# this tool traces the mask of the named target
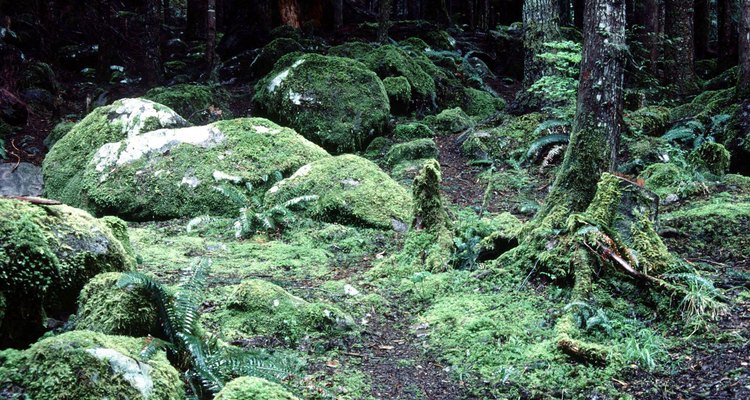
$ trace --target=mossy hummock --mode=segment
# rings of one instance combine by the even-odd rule
[[[418,139],[408,142],[395,145],[390,148],[386,155],[385,159],[388,164],[392,166],[407,160],[413,160],[434,158],[438,158],[439,154],[439,149],[436,143],[432,139],[426,138],[424,139]]]
[[[199,215],[231,215],[238,211],[214,187],[223,185],[239,185],[244,191],[246,183],[262,189],[271,176],[278,174],[286,177],[303,165],[330,156],[327,152],[290,129],[281,127],[260,117],[220,121],[206,126],[153,131],[102,146],[93,156],[83,175],[83,195],[89,208],[99,214],[115,214],[130,220],[156,220]]]
[[[261,378],[245,376],[232,380],[216,395],[215,400],[299,400],[293,395],[280,385]]]
[[[198,84],[179,84],[174,86],[164,87],[159,87],[151,89],[142,96],[144,98],[169,107],[185,118],[194,123],[206,122],[213,118],[208,111],[209,107],[213,106],[217,109],[222,110],[226,109],[225,103],[226,93],[221,89],[206,85]]]
[[[308,206],[306,213],[315,219],[331,222],[388,229],[403,225],[411,219],[412,198],[407,191],[369,160],[353,155],[344,155],[323,159],[302,167],[289,178],[278,183],[266,193],[265,204],[269,206],[280,204],[300,196],[317,195],[319,199]]]
[[[389,100],[381,80],[363,64],[350,59],[312,54],[291,53],[277,62],[273,71],[256,84],[254,101],[260,111],[274,121],[293,128],[312,141],[335,153],[349,152],[363,149],[371,139],[384,131],[390,114]]]
[[[188,122],[168,107],[148,100],[140,99],[122,99],[108,106],[99,107],[78,123],[51,148],[44,161],[43,168],[46,196],[73,206],[86,208],[81,196],[83,180],[82,178],[85,168],[99,148],[108,143],[115,142],[161,128],[178,128],[188,126]]]
[[[143,359],[139,355],[145,344],[145,339],[106,335],[88,331],[74,331],[41,340],[24,351],[6,350],[0,354],[0,392],[21,392],[30,398],[41,400],[66,400],[115,398],[175,400],[184,398],[184,391],[179,372],[168,361],[164,352],[160,351],[148,359]]]

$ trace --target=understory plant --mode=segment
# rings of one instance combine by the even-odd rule
[[[159,338],[149,337],[141,353],[142,358],[147,359],[152,356],[160,349],[165,349],[171,363],[179,370],[185,371],[185,379],[196,399],[211,398],[222,389],[227,382],[239,376],[253,376],[279,382],[295,373],[299,365],[299,360],[291,357],[274,356],[259,350],[253,351],[225,344],[217,337],[204,332],[200,326],[200,307],[206,289],[210,260],[201,258],[193,268],[190,275],[180,287],[173,293],[166,287],[149,276],[139,272],[125,272],[116,284],[119,289],[138,288],[147,293],[157,310],[163,335]]]
[[[540,99],[544,99],[542,109],[557,119],[572,120],[575,114],[575,109],[578,84],[578,79],[582,57],[582,45],[571,41],[544,42],[545,52],[536,56],[550,66],[556,73],[543,76],[531,85],[528,89],[529,93]]]

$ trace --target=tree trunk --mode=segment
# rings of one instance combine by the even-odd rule
[[[159,84],[163,78],[161,56],[160,43],[161,21],[159,11],[159,0],[147,0],[145,3],[145,22],[143,28],[144,31],[142,36],[144,40],[141,44],[142,61],[141,62],[142,74],[144,81],[147,85],[154,86]]]
[[[524,88],[528,88],[541,77],[552,73],[547,64],[543,61],[538,59],[536,55],[546,52],[543,43],[560,40],[559,17],[560,8],[558,0],[525,0],[523,9],[524,43],[525,54],[524,59]]]
[[[695,33],[694,37],[695,45],[695,53],[696,59],[704,59],[708,58],[711,26],[711,4],[710,0],[695,0],[694,27]]]
[[[386,43],[388,39],[388,32],[391,23],[390,18],[391,13],[392,9],[393,0],[379,0],[378,25],[377,40],[381,43]]]
[[[334,26],[337,30],[343,26],[343,12],[344,4],[343,0],[333,0],[334,22]]]
[[[598,182],[603,172],[614,170],[622,127],[623,91],[626,43],[625,35],[626,19],[624,0],[588,0],[585,15],[584,45],[576,117],[564,160],[545,205],[536,219],[545,218],[554,208],[561,207],[565,214],[584,211],[594,197]]]
[[[739,67],[739,78],[737,88],[738,98],[746,101],[750,100],[750,0],[741,0],[741,13],[740,24],[739,47],[740,62]]]
[[[100,30],[98,40],[98,44],[99,48],[98,52],[96,74],[97,81],[101,83],[105,83],[109,81],[111,75],[110,71],[112,47],[111,39],[112,35],[110,33],[112,28],[111,23],[111,9],[109,0],[99,0],[97,3],[97,12],[99,16]]]
[[[637,32],[637,38],[642,44],[646,53],[645,55],[649,61],[649,67],[652,73],[657,76],[661,75],[659,69],[659,61],[661,57],[662,44],[660,38],[663,31],[663,27],[660,9],[660,0],[635,1],[634,18],[634,23],[640,27]]]
[[[717,7],[718,33],[719,62],[719,66],[722,71],[736,65],[738,58],[738,27],[734,20],[734,16],[736,11],[735,0],[717,0]]]
[[[187,12],[186,35],[188,39],[206,39],[207,37],[206,27],[207,9],[205,1],[201,0],[187,0]]]
[[[216,0],[207,0],[207,25],[206,29],[207,33],[206,50],[207,71],[210,73],[215,65],[216,33],[216,24],[217,20],[216,13]]]
[[[560,9],[560,26],[569,26],[572,24],[571,11],[571,0],[558,0]]]
[[[585,4],[585,0],[573,0],[574,16],[574,26],[583,32],[584,18]]]
[[[282,24],[297,28],[301,28],[301,11],[300,6],[298,0],[279,0],[279,7],[281,18]]]
[[[697,79],[694,69],[694,61],[693,16],[694,10],[693,1],[679,0],[665,0],[665,21],[666,35],[672,42],[667,48],[667,59],[669,63],[669,82],[674,85],[678,93],[683,95],[694,93],[698,90]]]

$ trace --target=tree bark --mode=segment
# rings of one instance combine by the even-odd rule
[[[99,17],[100,29],[100,33],[98,39],[98,44],[99,48],[97,58],[96,78],[98,82],[105,83],[109,81],[111,74],[110,72],[111,58],[112,35],[110,34],[111,26],[111,9],[109,0],[99,0],[97,3],[97,12]]]
[[[622,127],[623,91],[626,44],[625,33],[626,17],[624,0],[589,0],[586,7],[585,18],[584,43],[576,116],[572,132],[563,163],[544,207],[536,218],[545,218],[553,208],[562,207],[568,213],[585,211],[596,193],[597,184],[603,172],[614,170]]]
[[[524,88],[528,88],[541,77],[552,73],[547,64],[535,56],[545,51],[543,43],[560,40],[559,15],[560,9],[558,0],[525,0],[523,9],[524,43],[525,54],[524,59]]]
[[[207,9],[205,1],[201,0],[187,0],[187,12],[186,35],[188,39],[206,39],[207,37],[206,27]]]
[[[334,28],[338,29],[343,26],[343,12],[344,4],[343,0],[333,0],[334,22]]]
[[[569,26],[572,24],[571,11],[571,0],[558,0],[560,9],[560,26]]]
[[[279,0],[279,7],[281,18],[282,24],[297,28],[301,28],[301,11],[300,6],[298,0]]]
[[[694,29],[695,33],[694,37],[695,47],[695,53],[696,59],[704,59],[708,58],[709,52],[709,46],[711,26],[711,4],[710,0],[695,0],[694,25]]]
[[[736,65],[738,58],[738,27],[734,20],[734,16],[736,12],[736,0],[717,0],[717,7],[718,33],[719,66],[722,71]]]
[[[207,33],[206,50],[207,71],[210,73],[215,65],[216,33],[216,25],[217,21],[216,10],[216,0],[207,0],[207,25],[206,29]]]
[[[583,31],[585,7],[585,0],[573,0],[574,16],[574,26],[580,30]]]
[[[750,100],[750,0],[741,0],[741,13],[740,24],[739,47],[740,62],[739,67],[739,78],[737,88],[738,98],[746,101]]]
[[[147,0],[145,3],[145,22],[143,28],[144,32],[143,37],[145,40],[141,43],[143,60],[141,61],[143,79],[146,84],[152,86],[159,84],[163,79],[160,42],[161,22],[159,10],[159,0]]]
[[[697,78],[694,68],[694,58],[695,54],[693,30],[693,18],[694,8],[693,1],[679,0],[665,0],[665,21],[666,35],[672,42],[667,48],[666,58],[670,64],[668,76],[670,83],[674,85],[678,93],[683,95],[695,93],[698,89]]]
[[[660,72],[658,68],[662,53],[662,44],[660,39],[663,29],[660,0],[645,0],[635,2],[634,16],[635,24],[639,26],[637,37],[644,47],[647,54],[646,55],[649,61],[649,68],[654,75],[660,76]]]
[[[391,12],[392,10],[393,0],[379,0],[378,25],[377,40],[381,43],[386,43],[388,39],[388,32],[391,23],[390,18]]]

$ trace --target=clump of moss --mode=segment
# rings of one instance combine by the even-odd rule
[[[386,155],[385,159],[388,164],[392,166],[407,160],[413,160],[434,158],[438,158],[439,154],[439,149],[432,139],[424,138],[426,139],[417,139],[409,142],[397,144],[391,147]]]
[[[647,167],[638,177],[644,180],[644,186],[658,195],[663,198],[671,194],[678,194],[685,185],[689,184],[692,180],[687,172],[673,163],[654,163]]]
[[[294,53],[285,56],[277,63],[273,71],[257,83],[254,101],[259,111],[280,123],[293,128],[309,139],[336,153],[360,150],[373,137],[384,130],[390,113],[390,107],[387,95],[381,80],[363,64],[344,58]]]
[[[380,77],[384,79],[390,77],[403,77],[407,79],[412,89],[414,98],[430,104],[434,101],[436,93],[435,82],[431,77],[420,65],[402,49],[393,45],[384,45],[375,49],[365,56],[362,60],[366,65]]]
[[[95,156],[96,160],[88,165],[83,175],[83,194],[89,208],[100,214],[115,214],[133,220],[149,220],[204,215],[231,215],[237,212],[235,206],[213,187],[219,185],[239,185],[250,184],[258,188],[270,187],[266,180],[276,174],[287,176],[303,165],[330,156],[327,152],[290,129],[281,127],[267,120],[259,118],[244,118],[217,122],[207,126],[149,133],[102,148]],[[151,142],[164,143],[164,137],[171,138],[165,146],[150,148]],[[153,141],[147,138],[153,134]]]
[[[672,123],[692,119],[696,119],[706,121],[711,117],[722,113],[734,103],[736,91],[734,88],[711,91],[704,92],[697,96],[689,103],[673,108],[670,113]]]
[[[432,130],[441,135],[448,135],[461,132],[471,128],[475,125],[474,121],[460,108],[456,108],[443,110],[443,111],[436,115],[427,116],[423,121],[423,123],[430,127]]]
[[[37,206],[24,201],[0,199],[0,290],[6,295],[9,306],[5,316],[5,328],[0,340],[32,340],[43,331],[43,314],[62,318],[74,311],[74,304],[80,290],[90,278],[102,272],[130,270],[134,265],[132,257],[106,224],[83,211],[66,206]],[[19,332],[26,334],[19,338]]]
[[[391,141],[385,137],[380,136],[374,139],[367,147],[365,151],[365,156],[369,159],[373,160],[382,158],[386,154],[388,150],[391,146]]]
[[[29,397],[42,400],[68,400],[94,398],[133,398],[180,399],[185,398],[179,372],[170,364],[162,350],[146,360],[138,356],[144,345],[144,340],[120,336],[110,336],[88,331],[73,331],[39,341],[23,352],[17,352],[5,357],[8,362],[0,363],[0,391],[19,389]]]
[[[285,37],[280,37],[273,40],[263,47],[260,52],[253,61],[250,67],[254,77],[262,77],[272,71],[274,66],[277,61],[287,54],[303,51],[303,47],[296,39]]]
[[[715,175],[723,175],[729,170],[730,162],[730,154],[724,145],[713,142],[704,142],[690,154],[689,159],[697,166],[706,170]]]
[[[506,106],[506,102],[501,98],[494,97],[493,95],[485,91],[479,90],[472,88],[464,88],[464,100],[462,108],[468,115],[481,119],[491,116],[499,111],[502,111]]]
[[[389,98],[391,109],[394,114],[402,114],[408,111],[412,96],[412,89],[407,79],[402,76],[397,77],[388,77],[382,80]]]
[[[394,131],[394,137],[398,140],[408,140],[424,138],[431,138],[435,136],[435,132],[434,132],[426,125],[422,123],[416,122],[408,123],[397,125]]]
[[[485,155],[492,159],[512,164],[523,160],[533,142],[547,134],[547,130],[536,129],[545,121],[544,115],[537,113],[532,113],[506,119],[499,127],[487,130],[477,130],[468,136],[467,140],[462,144],[462,153],[473,156]]]
[[[228,109],[225,104],[225,98],[227,95],[224,91],[207,85],[197,84],[179,84],[168,87],[157,87],[151,89],[142,96],[144,98],[166,106],[174,110],[179,114],[194,123],[203,123],[217,118],[209,111],[209,106],[223,111]]]
[[[98,274],[85,285],[80,294],[78,313],[75,323],[78,330],[88,330],[107,334],[140,337],[159,334],[159,328],[157,312],[146,292],[139,289],[130,288],[118,289],[116,285],[122,274],[117,272]]]
[[[635,135],[659,136],[663,134],[667,128],[670,121],[670,111],[667,107],[653,106],[649,106],[626,114],[624,120],[630,132]]]
[[[313,218],[328,222],[334,222],[387,229],[411,219],[411,197],[408,192],[372,162],[354,155],[343,155],[322,159],[302,167],[289,178],[278,183],[265,194],[265,204],[269,206],[283,203],[298,196],[317,195],[318,200],[310,204],[305,212]]]
[[[343,44],[331,47],[328,52],[328,55],[332,56],[356,59],[357,60],[363,60],[367,54],[368,54],[373,50],[373,46],[367,43],[355,41],[356,42],[347,42]]]
[[[54,126],[52,130],[44,140],[44,144],[49,148],[52,148],[52,146],[69,132],[71,131],[76,124],[74,122],[66,121],[62,121]]]
[[[220,311],[206,315],[208,321],[216,320],[225,336],[234,338],[252,336],[274,337],[287,343],[294,344],[307,335],[322,334],[340,334],[352,328],[353,319],[335,306],[319,302],[309,302],[293,295],[277,285],[258,279],[244,281],[230,290]]]
[[[74,206],[84,206],[81,194],[83,181],[82,177],[87,165],[102,145],[118,141],[150,131],[162,128],[175,128],[187,126],[188,122],[167,107],[144,99],[124,99],[117,101],[111,105],[97,108],[77,124],[52,147],[44,160],[43,169],[46,196]]]
[[[431,50],[431,47],[423,40],[417,37],[409,37],[409,38],[399,41],[398,45],[408,51],[416,53],[423,53],[427,51]]]
[[[233,380],[226,384],[222,390],[216,395],[215,400],[297,400],[297,398],[280,385],[261,378],[244,376]]]

